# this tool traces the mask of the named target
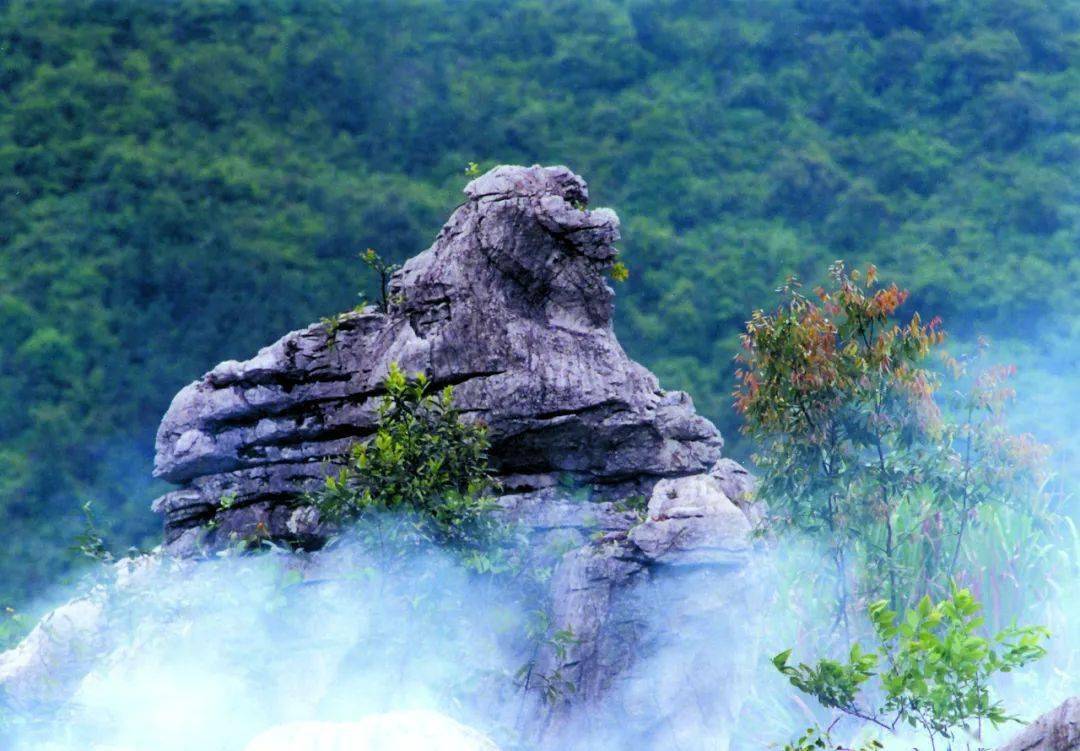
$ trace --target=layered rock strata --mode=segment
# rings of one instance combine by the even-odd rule
[[[483,421],[489,428],[492,460],[512,504],[543,517],[559,516],[549,504],[514,498],[571,483],[592,488],[597,498],[647,497],[658,479],[716,472],[737,479],[743,471],[731,462],[718,463],[723,442],[714,425],[696,413],[686,393],[662,391],[654,375],[628,358],[612,332],[612,291],[605,279],[618,251],[619,220],[612,210],[588,210],[586,182],[564,167],[503,167],[468,183],[465,203],[454,212],[431,248],[407,262],[390,280],[388,310],[369,309],[341,317],[332,332],[323,322],[288,334],[247,361],[225,361],[177,394],[158,431],[155,475],[182,486],[154,502],[165,519],[165,546],[181,555],[260,528],[281,539],[311,534],[309,515],[297,511],[302,492],[316,486],[353,443],[372,434],[382,382],[392,361],[408,372],[425,372],[435,386],[454,384],[456,402],[471,419]],[[610,529],[625,529],[632,519],[601,505],[592,511]]]

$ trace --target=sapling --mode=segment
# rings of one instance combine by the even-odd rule
[[[950,596],[935,603],[927,595],[900,616],[882,599],[870,604],[868,611],[876,642],[871,650],[856,642],[851,646],[846,660],[822,659],[813,664],[790,664],[791,648],[774,656],[773,664],[798,689],[816,698],[824,706],[893,734],[906,725],[917,730],[927,738],[933,750],[941,740],[951,742],[964,735],[979,739],[985,722],[995,726],[1019,719],[1008,714],[1001,702],[993,699],[990,686],[992,676],[1022,667],[1042,657],[1046,651],[1041,642],[1048,636],[1046,629],[1036,626],[1006,628],[991,637],[981,636],[981,606],[969,591],[953,584]],[[828,728],[818,736],[831,744]]]
[[[488,442],[485,426],[464,421],[454,405],[451,386],[432,394],[429,381],[422,373],[410,380],[394,362],[383,384],[386,392],[379,406],[376,432],[370,439],[353,446],[346,464],[309,498],[324,520],[334,523],[374,521],[374,527],[362,526],[378,534],[403,532],[458,549],[477,570],[489,571],[498,566],[491,558],[498,550],[493,543],[505,532],[492,512],[495,504],[490,492],[496,486],[487,460]]]
[[[359,255],[363,263],[377,275],[379,287],[379,297],[378,306],[381,312],[387,313],[392,299],[389,294],[389,285],[392,274],[400,268],[397,264],[393,264],[386,261],[373,248],[369,248]]]

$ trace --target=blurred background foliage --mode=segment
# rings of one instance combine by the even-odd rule
[[[623,218],[629,281],[619,288],[616,329],[630,354],[657,372],[666,387],[686,389],[727,434],[734,455],[745,457],[730,399],[737,339],[744,321],[791,272],[814,281],[834,258],[872,262],[914,294],[908,308],[939,315],[960,341],[987,332],[1028,368],[1018,387],[1032,397],[1027,426],[1071,433],[1080,320],[1080,208],[1080,3],[1033,0],[581,0],[171,0],[6,0],[0,3],[0,526],[0,601],[23,601],[68,572],[84,499],[96,499],[98,518],[122,544],[154,544],[158,525],[147,505],[159,488],[149,479],[154,430],[173,393],[223,358],[247,356],[288,330],[354,305],[366,280],[356,254],[368,245],[397,262],[425,248],[460,197],[466,163],[566,163],[589,180],[595,205],[613,205]]]

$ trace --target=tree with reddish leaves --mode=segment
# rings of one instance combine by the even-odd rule
[[[755,311],[742,338],[735,406],[745,419],[744,431],[762,447],[755,460],[763,477],[759,493],[769,506],[768,526],[773,531],[800,530],[825,543],[835,575],[836,620],[846,628],[849,614],[874,598],[884,597],[892,609],[901,610],[927,593],[947,593],[974,513],[984,504],[1003,504],[1036,492],[1045,451],[1028,436],[1012,436],[1004,426],[1003,408],[1012,396],[1007,384],[1008,368],[993,368],[966,379],[967,362],[945,357],[946,373],[932,367],[931,355],[940,354],[945,336],[937,317],[925,322],[919,314],[898,315],[909,294],[895,285],[879,285],[875,266],[860,273],[837,262],[830,267],[830,285],[807,297],[794,279],[780,289],[781,304],[772,312]],[[950,400],[939,392],[946,375],[966,387]]]

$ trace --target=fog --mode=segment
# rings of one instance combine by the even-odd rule
[[[663,571],[633,593],[634,610],[644,633],[634,667],[601,702],[582,711],[563,711],[522,690],[517,673],[536,647],[523,637],[538,605],[509,578],[477,577],[437,549],[415,546],[405,555],[378,558],[353,537],[314,555],[298,557],[283,551],[253,555],[226,555],[197,563],[153,560],[102,570],[93,581],[110,592],[107,631],[72,699],[61,711],[25,713],[10,748],[85,751],[89,749],[240,750],[267,728],[295,721],[351,722],[379,712],[431,709],[486,733],[504,749],[760,749],[783,743],[813,722],[831,722],[831,715],[790,687],[767,662],[774,653],[793,645],[799,658],[811,660],[840,645],[823,642],[821,593],[830,589],[820,550],[791,538],[780,544],[763,542],[743,570],[692,569]],[[1028,720],[1077,690],[1077,590],[1073,583],[1042,610],[1056,632],[1049,659],[999,686],[1011,709]],[[895,738],[888,747],[908,748],[919,739]],[[859,734],[855,725],[838,724],[838,736]],[[1013,727],[985,735],[986,741],[1007,736]]]

